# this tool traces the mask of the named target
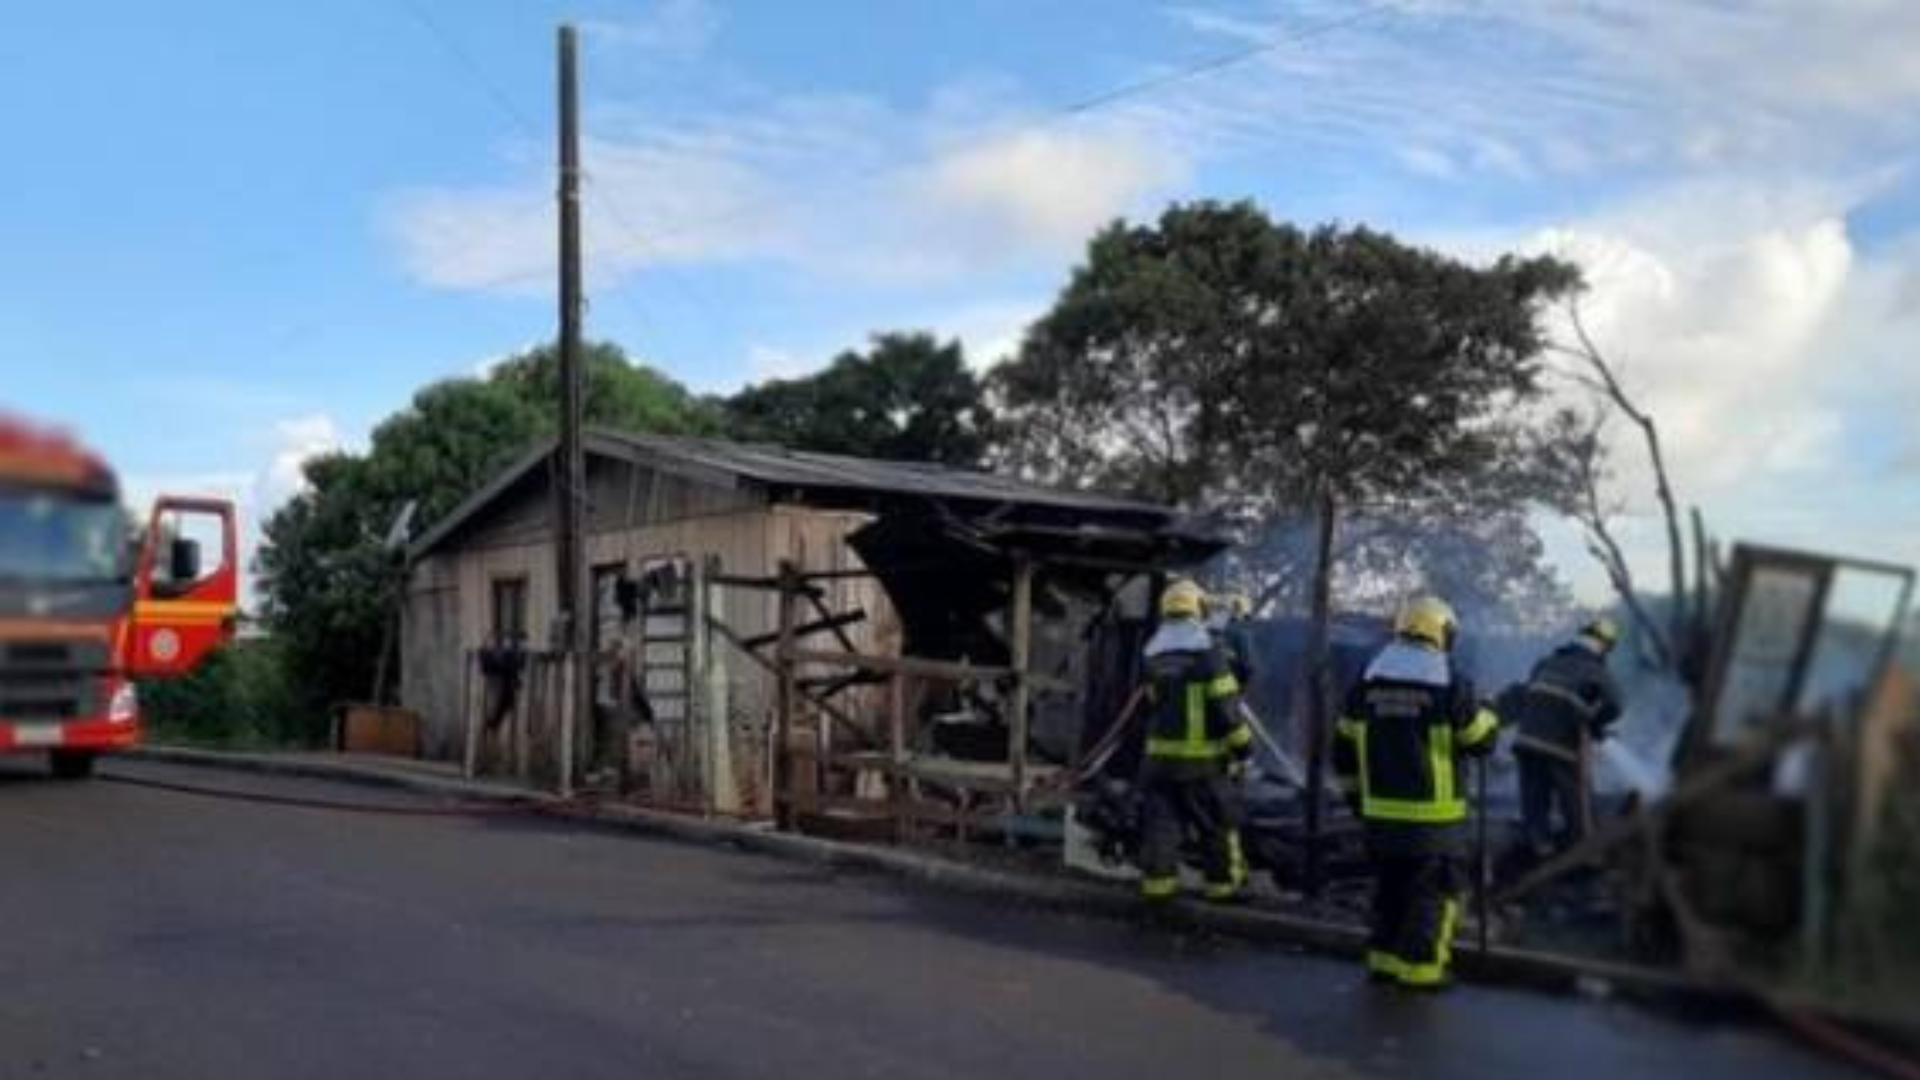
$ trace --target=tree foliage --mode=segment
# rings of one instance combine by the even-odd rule
[[[928,333],[883,333],[874,336],[867,352],[843,351],[823,370],[805,378],[768,381],[741,391],[725,402],[726,426],[733,437],[815,451],[892,460],[922,461],[961,466],[979,465],[986,451],[990,425],[980,382],[968,367],[959,341],[941,342]]]
[[[1151,225],[1116,223],[1100,233],[1051,311],[1032,328],[1017,358],[996,373],[993,388],[1008,435],[1005,462],[1035,477],[1067,484],[1116,487],[1205,514],[1253,539],[1292,527],[1322,504],[1354,510],[1369,522],[1467,522],[1475,515],[1515,515],[1532,503],[1557,499],[1535,462],[1543,306],[1579,286],[1575,268],[1553,259],[1505,257],[1477,267],[1364,228],[1301,228],[1273,221],[1251,204],[1173,206]],[[1276,544],[1260,588],[1279,596],[1302,570],[1295,546]],[[1538,566],[1534,544],[1464,547],[1461,554],[1504,553]],[[1432,579],[1444,565],[1436,557],[1418,575]]]
[[[228,745],[313,745],[325,731],[304,719],[291,673],[275,640],[244,639],[212,653],[190,673],[182,677],[142,682],[140,690],[145,721],[160,738],[176,741]]]

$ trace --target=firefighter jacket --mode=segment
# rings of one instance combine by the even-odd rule
[[[1250,754],[1253,736],[1239,706],[1239,687],[1225,655],[1198,621],[1178,620],[1162,624],[1147,644],[1144,656],[1149,715],[1144,759],[1150,767],[1198,777],[1223,773],[1230,762]]]
[[[1515,695],[1518,727],[1527,741],[1544,743],[1571,753],[1576,752],[1583,738],[1601,739],[1622,711],[1622,692],[1608,669],[1604,656],[1576,641],[1561,647],[1538,663],[1521,692]]]
[[[1382,649],[1350,694],[1336,728],[1334,765],[1370,834],[1451,837],[1467,819],[1469,785],[1463,759],[1492,750],[1500,723],[1496,715],[1477,701],[1471,682],[1455,673],[1446,653],[1412,641],[1398,640]]]

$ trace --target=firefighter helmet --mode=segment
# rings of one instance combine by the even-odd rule
[[[1187,578],[1178,578],[1169,583],[1160,596],[1159,611],[1163,618],[1174,619],[1178,618],[1195,619],[1201,618],[1206,602],[1205,594],[1195,582]]]
[[[1604,615],[1595,618],[1582,627],[1578,636],[1591,641],[1602,655],[1609,653],[1619,642],[1620,632],[1618,624],[1610,617]]]
[[[1424,642],[1438,649],[1448,650],[1452,648],[1457,631],[1457,618],[1451,606],[1441,599],[1431,596],[1418,596],[1406,602],[1397,613],[1394,624],[1394,632],[1399,636]]]

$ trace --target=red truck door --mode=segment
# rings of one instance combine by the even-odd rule
[[[124,658],[129,674],[147,677],[181,675],[191,670],[212,650],[232,638],[237,611],[239,568],[236,520],[233,504],[222,500],[164,497],[156,501],[136,564],[136,601]]]

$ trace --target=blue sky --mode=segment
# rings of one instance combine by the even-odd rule
[[[583,27],[592,331],[703,390],[805,370],[876,329],[922,327],[960,336],[981,365],[1005,353],[1062,282],[1090,229],[1116,215],[1150,215],[1171,198],[1255,198],[1280,217],[1369,222],[1477,259],[1508,249],[1561,251],[1589,266],[1591,326],[1666,425],[1681,487],[1726,533],[1920,556],[1920,373],[1909,344],[1920,339],[1919,9],[1893,0],[1498,4],[1489,0],[1053,2],[380,0],[304,5],[185,0],[169,4],[75,2],[0,13],[0,91],[15,152],[0,213],[0,403],[77,429],[112,455],[138,494],[164,487],[229,491],[260,515],[295,488],[302,454],[355,444],[424,381],[470,372],[550,333],[552,33],[563,18]],[[1650,555],[1644,477],[1622,447],[1620,527]],[[1074,114],[1074,103],[1260,45],[1250,59]],[[1558,537],[1570,577],[1594,588],[1576,544]]]

